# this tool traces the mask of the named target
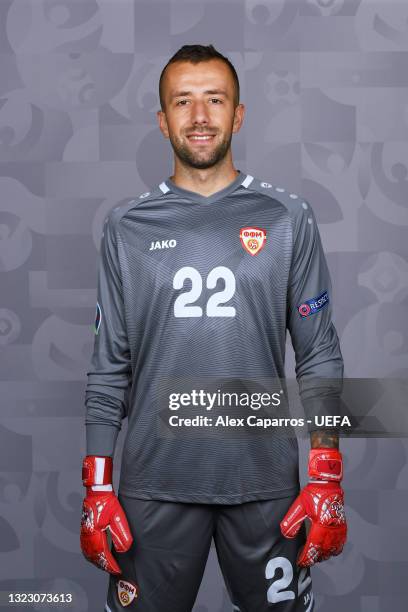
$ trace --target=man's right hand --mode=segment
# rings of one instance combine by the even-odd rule
[[[118,575],[122,572],[109,548],[106,532],[109,528],[116,552],[126,552],[133,543],[133,538],[124,512],[113,490],[112,483],[112,457],[104,457],[88,456],[84,459],[82,476],[84,484],[87,488],[87,493],[83,502],[80,538],[81,548],[86,559],[105,571]]]

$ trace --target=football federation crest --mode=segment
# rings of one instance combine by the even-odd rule
[[[266,230],[261,228],[253,227],[245,227],[240,229],[240,237],[241,243],[244,248],[249,254],[254,256],[258,254],[265,244],[266,240]]]
[[[117,582],[118,599],[123,607],[129,606],[133,601],[134,599],[138,597],[138,587],[131,582],[120,579]]]

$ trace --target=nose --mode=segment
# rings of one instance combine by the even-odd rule
[[[191,106],[191,120],[194,125],[201,124],[208,124],[209,120],[209,114],[207,106],[204,101],[195,101]]]

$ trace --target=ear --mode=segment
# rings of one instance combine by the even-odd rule
[[[169,133],[168,129],[166,116],[164,112],[162,110],[158,110],[160,111],[157,111],[157,117],[160,130],[165,138],[169,138]]]
[[[245,105],[240,103],[236,108],[234,114],[233,127],[232,131],[233,133],[237,133],[240,129],[242,125],[245,113]]]

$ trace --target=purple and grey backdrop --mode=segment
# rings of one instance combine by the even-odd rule
[[[118,199],[137,196],[172,173],[172,155],[156,124],[159,73],[167,60],[183,43],[213,44],[236,65],[247,110],[243,131],[233,139],[235,167],[303,195],[314,205],[334,285],[334,314],[348,377],[407,377],[408,347],[406,316],[408,290],[408,2],[388,0],[195,0],[133,2],[126,0],[1,0],[0,5],[0,297],[1,402],[0,449],[0,592],[31,591],[73,592],[78,612],[103,610],[108,577],[82,559],[78,538],[82,489],[80,468],[85,449],[83,393],[94,339],[92,330],[96,296],[96,267],[103,220]],[[318,612],[400,612],[408,610],[408,444],[403,438],[343,440],[350,540],[343,555],[313,569]],[[194,612],[229,612],[231,608],[212,549]],[[293,376],[293,352],[288,348],[288,376]],[[306,441],[302,441],[302,476],[305,470]],[[121,432],[116,457],[117,469],[124,436]]]

